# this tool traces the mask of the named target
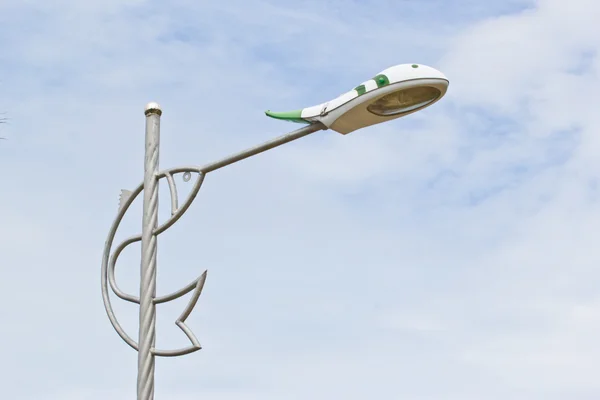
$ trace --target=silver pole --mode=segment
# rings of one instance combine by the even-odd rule
[[[139,322],[137,400],[154,400],[154,383],[155,357],[153,353],[155,342],[156,306],[154,302],[156,290],[157,238],[154,232],[158,224],[158,177],[160,133],[160,118],[162,111],[158,103],[149,103],[146,107],[145,113],[146,117],[145,146],[144,179],[143,214],[141,247],[140,294]]]
[[[248,149],[203,166],[181,166],[159,171],[160,119],[162,111],[158,103],[149,103],[146,107],[145,158],[144,181],[132,190],[121,190],[118,213],[111,226],[104,247],[101,270],[101,284],[103,301],[109,320],[120,337],[131,347],[138,352],[137,400],[154,400],[155,357],[176,357],[198,351],[202,348],[199,341],[185,322],[197,303],[202,292],[207,276],[207,270],[186,286],[172,293],[160,296],[156,296],[157,237],[175,223],[186,212],[197,195],[207,173],[211,172],[321,130],[328,129],[323,123],[316,122]],[[155,349],[156,305],[166,303],[192,292],[187,305],[175,322],[189,340],[190,345],[177,349]],[[120,290],[115,278],[115,270],[118,257],[127,246],[141,241],[140,290],[139,297]],[[108,288],[120,299],[139,305],[139,337],[137,342],[127,334],[118,321],[112,307]],[[141,233],[125,239],[113,249],[113,244],[119,225],[132,203],[143,191],[143,217]],[[160,179],[165,179],[168,185],[171,197],[171,216],[163,224],[158,225],[158,189]],[[175,176],[183,173],[183,182],[189,182],[195,174],[196,178],[186,199],[180,202]]]

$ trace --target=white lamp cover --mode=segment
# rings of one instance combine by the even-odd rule
[[[412,113],[434,104],[445,95],[449,84],[448,78],[438,70],[428,66],[417,64],[401,64],[389,68],[353,89],[328,102],[298,110],[286,112],[265,112],[269,117],[300,123],[310,123],[319,121],[329,128],[342,134],[346,134],[361,128],[401,117]],[[437,95],[415,107],[408,107],[404,113],[400,108],[398,113],[386,116],[367,110],[369,106],[386,95],[397,92],[402,92],[419,87],[433,88],[428,91]]]

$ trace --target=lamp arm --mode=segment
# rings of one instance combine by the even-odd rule
[[[243,151],[236,153],[217,161],[205,165],[198,168],[204,174],[213,171],[266,151],[290,142],[308,135],[321,130],[327,130],[328,128],[320,122],[315,122],[306,126],[263,143]]]
[[[157,173],[156,177],[157,181],[166,178],[171,196],[171,215],[169,219],[156,227],[152,233],[155,237],[167,230],[186,212],[197,195],[207,173],[234,163],[321,130],[327,130],[326,126],[320,122],[316,122],[246,150],[201,167],[193,166],[183,166],[168,169]],[[114,239],[121,221],[134,200],[144,189],[143,182],[132,191],[122,190],[118,213],[111,227],[106,241],[102,259],[101,278],[102,297],[107,314],[112,325],[122,339],[130,346],[137,351],[139,347],[138,343],[127,334],[118,322],[111,303],[109,293],[109,287],[120,298],[140,305],[140,298],[122,291],[116,283],[115,274],[116,263],[119,256],[126,247],[143,239],[141,234],[126,239],[111,252]],[[204,286],[206,275],[206,270],[201,276],[183,288],[167,295],[154,297],[153,304],[165,303],[185,295],[193,290],[194,294],[185,310],[177,320],[175,324],[182,329],[191,342],[190,346],[175,350],[159,350],[155,348],[150,349],[155,356],[171,357],[190,353],[201,349],[200,344],[185,322],[196,303]],[[173,175],[183,173],[184,182],[190,181],[192,172],[198,175],[190,192],[184,202],[180,205],[175,181]]]

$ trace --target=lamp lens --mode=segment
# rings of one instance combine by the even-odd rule
[[[421,108],[434,101],[441,95],[440,90],[436,88],[427,86],[419,86],[391,93],[382,97],[367,107],[367,110],[374,114],[381,116],[390,116],[408,112]]]

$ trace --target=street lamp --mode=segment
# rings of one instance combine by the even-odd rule
[[[448,80],[442,73],[431,67],[415,64],[402,64],[387,69],[366,82],[328,102],[299,110],[288,112],[265,112],[270,117],[296,122],[307,123],[322,122],[326,127],[343,134],[347,134],[358,129],[379,123],[389,121],[415,112],[433,104],[443,97],[448,87]]]
[[[122,190],[117,215],[110,228],[103,252],[101,272],[101,286],[104,305],[111,324],[123,340],[138,352],[137,400],[154,400],[154,368],[156,356],[173,357],[188,354],[201,349],[200,343],[185,322],[198,300],[205,283],[207,271],[185,287],[170,294],[161,296],[156,296],[157,237],[175,223],[191,205],[208,173],[321,130],[331,129],[342,134],[347,134],[358,129],[404,116],[430,106],[443,97],[450,81],[434,68],[417,64],[403,64],[389,68],[350,91],[326,103],[290,112],[265,112],[269,117],[307,124],[304,127],[218,161],[201,166],[185,166],[159,171],[160,118],[163,112],[157,103],[149,103],[145,110],[146,120],[145,145],[144,181],[132,191]],[[193,291],[188,304],[175,323],[189,339],[190,345],[181,349],[164,350],[155,348],[156,305],[175,300]],[[141,241],[140,296],[125,293],[119,288],[115,279],[115,268],[118,257],[127,246]],[[109,285],[117,297],[140,305],[138,342],[126,333],[117,320],[112,308],[108,290]],[[143,191],[142,233],[126,239],[113,249],[113,241],[120,223],[126,212],[135,199]],[[158,221],[158,183],[163,178],[167,180],[171,199],[171,217],[160,225]],[[180,174],[186,183],[195,175],[195,180],[187,198],[180,204],[174,176]]]

